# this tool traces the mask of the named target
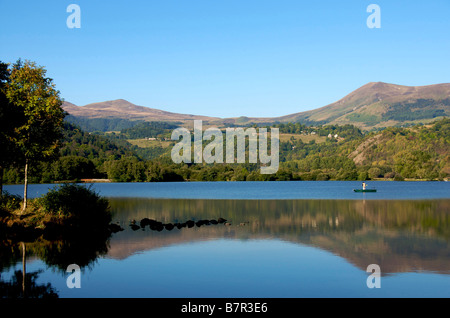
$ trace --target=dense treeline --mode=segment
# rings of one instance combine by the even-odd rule
[[[131,128],[121,130],[120,136],[125,139],[134,139],[147,138],[154,137],[152,138],[160,137],[168,135],[170,137],[171,131],[180,125],[170,123],[162,122],[145,122],[137,125]]]
[[[169,150],[160,148],[161,155],[156,155],[151,159],[146,159],[135,150],[146,150],[131,145],[121,138],[88,133],[75,126],[65,123],[64,141],[60,151],[61,156],[55,161],[40,164],[31,168],[31,182],[46,182],[100,178],[106,178],[119,182],[192,181],[264,181],[287,180],[367,180],[381,178],[400,180],[405,178],[435,180],[443,179],[450,175],[450,119],[444,119],[427,126],[420,125],[409,128],[391,128],[365,135],[357,128],[351,125],[310,127],[297,123],[276,125],[282,133],[303,134],[315,133],[320,136],[328,136],[323,143],[312,140],[308,142],[293,138],[280,142],[280,168],[276,174],[268,175],[260,174],[260,164],[176,164],[172,162]],[[18,167],[6,169],[4,179],[6,183],[17,183],[22,181],[22,171]],[[152,126],[167,130],[168,125]],[[150,152],[156,148],[145,148]],[[248,141],[246,147],[248,157]]]
[[[30,167],[30,181],[33,183],[43,183],[68,180],[79,180],[85,178],[106,178],[107,174],[103,172],[101,168],[104,162],[120,160],[130,157],[137,157],[135,153],[127,145],[121,146],[105,137],[91,133],[88,133],[65,121],[64,126],[62,144],[59,151],[60,156],[56,160],[52,161],[41,162]],[[4,179],[4,183],[21,183],[23,180],[23,171],[22,167],[14,165],[5,170]]]
[[[84,131],[99,133],[112,132],[112,134],[122,139],[134,139],[165,136],[169,134],[170,137],[170,131],[180,126],[182,124],[178,122],[169,123],[167,122],[148,122],[141,120],[133,120],[117,118],[87,118],[68,115],[65,118],[66,122],[78,127]]]
[[[117,142],[110,141],[108,138],[84,131],[78,127],[70,124],[66,122],[64,125],[64,138],[63,136],[64,143],[60,150],[61,156],[77,156],[86,158],[95,161],[115,160],[134,155],[133,151],[125,146],[119,146]]]
[[[94,132],[98,132],[119,131],[133,127],[140,123],[142,123],[145,121],[139,120],[132,121],[128,119],[114,118],[90,118],[80,117],[69,115],[64,119],[68,122],[74,125],[79,127],[85,131]]]

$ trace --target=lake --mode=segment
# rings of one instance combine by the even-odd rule
[[[95,190],[109,199],[114,221],[126,229],[107,238],[84,237],[71,241],[39,241],[20,243],[3,242],[0,247],[1,263],[0,294],[12,297],[22,286],[22,274],[24,270],[23,248],[25,244],[25,259],[28,295],[55,295],[59,297],[106,298],[126,297],[141,298],[191,298],[195,297],[246,298],[260,297],[266,298],[345,297],[369,298],[378,297],[450,297],[450,184],[446,182],[368,182],[368,187],[377,189],[377,193],[354,193],[353,189],[361,187],[361,182],[315,181],[292,181],[288,182],[208,182],[176,183],[104,183],[91,185]],[[226,219],[226,223],[157,230],[129,226],[133,219],[138,224],[144,217],[172,224],[191,221]],[[81,266],[81,288],[68,288],[66,281],[70,274],[65,271],[70,263]],[[374,263],[380,267],[380,288],[369,288],[368,281],[374,282],[366,268]],[[55,185],[29,185],[29,195],[36,198]],[[22,185],[8,185],[3,189],[15,194],[22,194]]]
[[[157,182],[147,183],[93,183],[92,187],[107,197],[131,197],[185,199],[306,199],[364,199],[368,200],[375,199],[431,199],[450,198],[450,182],[405,182],[383,181],[366,182],[368,189],[377,188],[377,193],[355,193],[352,189],[361,189],[361,181],[288,181],[266,182],[246,182],[171,182],[161,183]],[[29,187],[28,197],[37,197],[47,192],[49,188],[55,187],[55,184],[34,184]],[[23,194],[23,185],[5,185],[5,190],[13,194]]]

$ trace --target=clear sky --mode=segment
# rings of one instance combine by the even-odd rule
[[[13,62],[19,58],[31,60],[45,67],[65,100],[80,105],[114,99],[125,99],[135,104],[174,112],[224,117],[248,116],[263,117],[280,116],[324,106],[337,100],[366,83],[378,81],[404,85],[425,85],[450,82],[450,0],[415,1],[381,0],[304,1],[298,0],[165,0],[129,1],[74,0],[10,1],[0,0],[0,61]],[[69,29],[66,24],[67,16],[66,8],[73,2],[81,7],[81,28]],[[381,7],[381,28],[368,29],[366,21],[371,13],[366,12],[367,6],[373,3]]]

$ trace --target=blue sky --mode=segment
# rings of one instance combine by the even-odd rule
[[[65,100],[78,105],[122,98],[136,104],[175,112],[223,117],[249,116],[258,117],[280,116],[324,106],[335,101],[368,82],[380,81],[404,85],[425,85],[450,82],[450,0],[413,1],[379,0],[311,1],[289,0],[196,0],[122,1],[76,0],[10,1],[0,0],[0,61],[13,62],[19,58],[32,60],[45,67]],[[366,8],[373,2],[381,7],[381,29],[369,29],[366,24],[367,16]],[[73,2],[81,7],[81,29],[69,29],[66,24],[67,8]]]

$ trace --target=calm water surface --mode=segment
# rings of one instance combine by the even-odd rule
[[[377,193],[355,193],[352,189],[361,189],[361,181],[278,181],[276,182],[180,182],[158,183],[111,183],[93,184],[94,189],[98,190],[103,196],[111,197],[179,198],[202,199],[358,199],[427,199],[450,198],[450,182],[404,182],[382,181],[367,182],[369,188],[377,188]],[[55,184],[36,184],[29,187],[29,196],[39,196],[47,192]],[[4,188],[11,193],[23,194],[23,185],[11,185]]]
[[[28,296],[56,294],[60,297],[356,297],[450,297],[450,186],[448,182],[369,182],[369,187],[377,188],[377,193],[354,193],[352,188],[360,188],[360,182],[197,182],[193,183],[166,183],[94,184],[95,189],[110,200],[114,221],[126,229],[107,238],[83,237],[69,241],[45,241],[25,242],[27,289]],[[10,296],[22,287],[23,257],[21,242],[3,242],[0,246],[1,265],[0,294]],[[225,218],[230,225],[216,224],[169,230],[132,229],[129,225],[132,220],[138,221],[146,217],[169,223]],[[80,289],[69,289],[66,284],[68,274],[64,270],[72,263],[79,264],[82,268]],[[381,289],[369,289],[365,283],[369,275],[365,270],[369,264],[378,264],[381,269]],[[29,190],[32,196],[40,196],[55,185],[31,185]],[[5,190],[20,194],[24,189],[20,186],[7,186]]]

